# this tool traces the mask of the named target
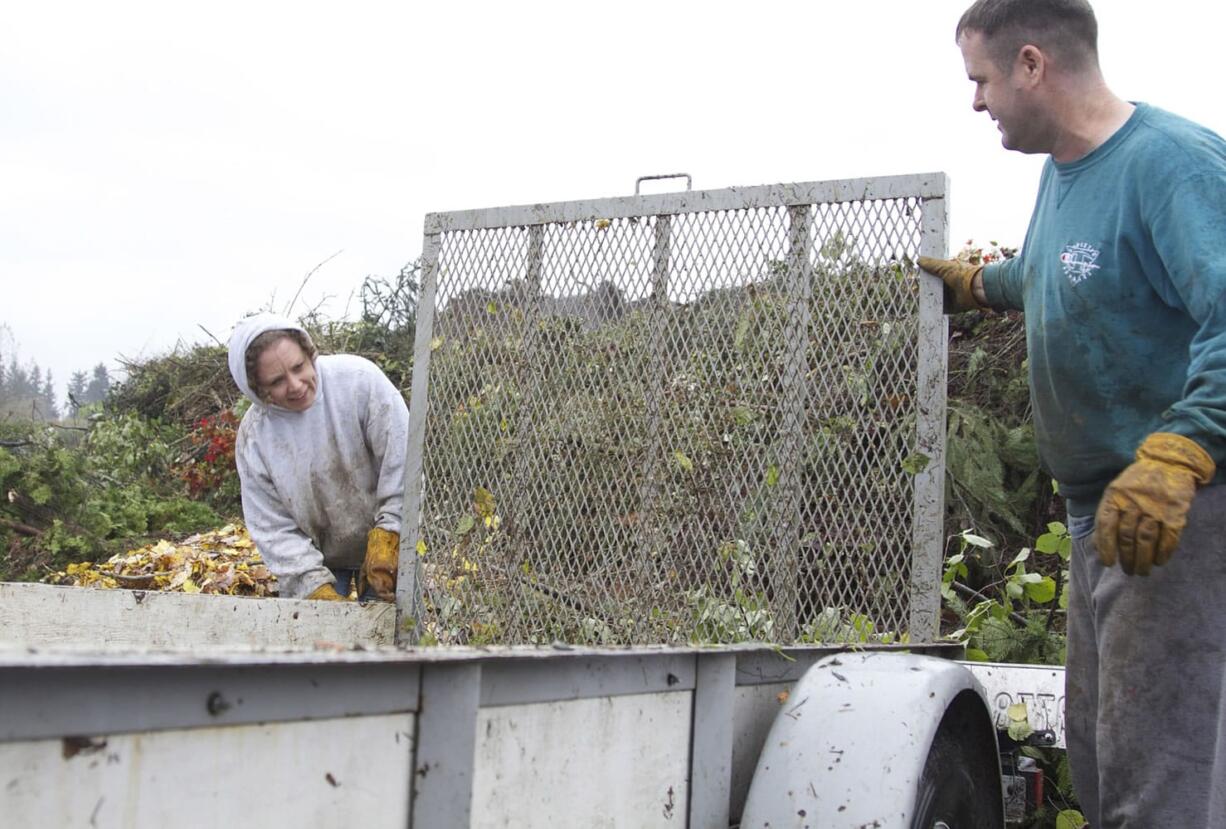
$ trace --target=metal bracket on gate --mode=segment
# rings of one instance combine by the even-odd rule
[[[636,179],[635,188],[635,196],[640,195],[640,186],[642,182],[650,180],[659,180],[677,178],[686,178],[686,191],[691,191],[692,187],[692,178],[690,174],[686,173],[678,173],[676,174],[663,174],[642,176]]]

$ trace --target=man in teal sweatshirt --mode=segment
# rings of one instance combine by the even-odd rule
[[[1022,253],[1012,260],[978,267],[954,260],[921,259],[920,266],[946,282],[948,310],[1017,309],[1025,311],[1031,392],[1040,457],[1065,497],[1074,544],[1071,566],[1065,720],[1075,789],[1092,827],[1226,827],[1226,648],[1218,644],[1226,621],[1226,402],[1226,141],[1203,127],[1151,106],[1121,100],[1107,88],[1098,66],[1096,17],[1086,0],[979,0],[963,16],[955,32],[974,91],[973,107],[996,121],[1005,149],[1048,155]]]

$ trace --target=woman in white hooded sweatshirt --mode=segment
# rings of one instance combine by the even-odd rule
[[[300,325],[266,312],[240,321],[230,338],[228,364],[237,386],[253,402],[239,426],[236,449],[244,518],[263,559],[278,578],[280,596],[342,601],[356,577],[357,593],[393,601],[397,567],[409,411],[401,394],[376,365],[356,355],[319,356],[308,334]]]

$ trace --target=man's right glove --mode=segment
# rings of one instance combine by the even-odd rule
[[[1094,541],[1101,563],[1108,568],[1118,563],[1127,575],[1148,575],[1153,567],[1166,564],[1176,549],[1198,486],[1208,484],[1215,474],[1215,464],[1210,455],[1196,442],[1181,435],[1161,432],[1147,436],[1136,452],[1136,460],[1108,485],[1100,502],[1095,518]]]
[[[335,589],[333,583],[327,582],[318,587],[306,597],[309,600],[338,601],[349,601],[346,597],[340,595]]]
[[[942,279],[945,285],[944,300],[944,310],[947,314],[981,309],[985,307],[976,300],[973,290],[973,282],[983,269],[983,265],[975,265],[956,259],[943,259],[921,256],[918,260],[919,267],[928,272]]]

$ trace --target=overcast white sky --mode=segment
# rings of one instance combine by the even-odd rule
[[[71,372],[123,357],[149,357],[206,337],[200,325],[224,340],[236,318],[271,303],[281,311],[315,265],[342,250],[313,276],[295,310],[318,305],[339,317],[366,274],[391,275],[419,253],[426,212],[630,194],[637,175],[686,170],[699,188],[940,171],[951,175],[951,239],[1022,243],[1042,159],[1005,152],[987,115],[976,114],[952,29],[969,0],[886,0],[775,2],[432,2],[74,2],[2,0],[0,13],[0,322],[10,325],[24,359],[52,369],[60,397]],[[1157,104],[1226,133],[1220,42],[1226,10],[1202,0],[1099,0],[1100,52],[1107,80],[1120,95]]]

